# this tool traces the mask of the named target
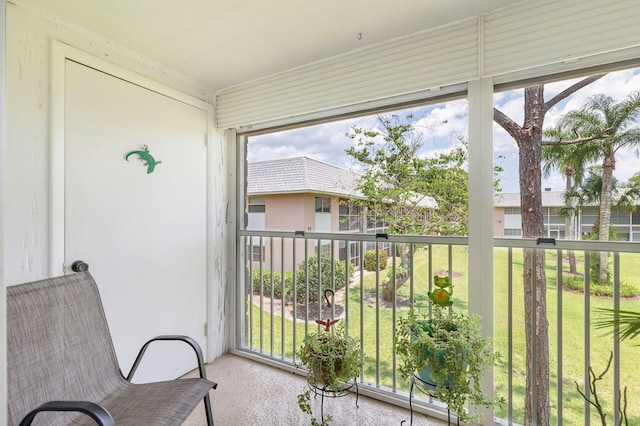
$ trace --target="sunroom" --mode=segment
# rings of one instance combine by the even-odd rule
[[[526,238],[494,238],[494,110],[497,94],[530,86],[634,69],[640,66],[640,4],[634,0],[557,0],[351,1],[331,3],[192,0],[176,2],[145,0],[105,2],[74,0],[7,0],[2,3],[0,119],[1,300],[7,286],[64,274],[75,260],[87,261],[100,289],[120,362],[126,371],[142,342],[157,334],[190,334],[201,344],[215,381],[215,361],[229,354],[251,364],[275,367],[305,377],[294,354],[301,338],[330,312],[289,303],[294,311],[287,319],[286,305],[263,280],[251,280],[253,271],[281,271],[281,259],[290,256],[293,266],[326,248],[334,258],[372,247],[394,253],[396,245],[410,244],[417,267],[394,302],[385,305],[379,296],[384,277],[358,268],[342,292],[343,317],[350,331],[365,342],[366,363],[357,382],[360,395],[399,407],[400,417],[380,419],[380,424],[397,424],[407,416],[410,386],[397,374],[399,360],[392,345],[395,320],[406,312],[399,301],[423,299],[432,274],[450,274],[464,310],[481,316],[483,333],[493,339],[504,360],[481,381],[485,393],[505,398],[502,408],[484,411],[483,424],[545,424],[591,424],[601,417],[588,402],[590,371],[603,372],[610,352],[613,360],[601,390],[609,421],[618,420],[622,414],[613,408],[626,399],[615,390],[627,388],[628,402],[640,397],[639,381],[628,372],[640,371],[634,347],[592,328],[598,308],[638,309],[635,299],[620,296],[620,284],[638,276],[638,243]],[[248,146],[263,135],[451,101],[465,102],[468,149],[468,236],[360,234],[308,229],[258,230],[246,227],[249,210],[247,188]],[[586,278],[592,251],[609,253],[614,295],[596,298],[557,289],[568,250],[575,253]],[[546,312],[540,313],[535,294],[524,297],[522,284],[526,251],[546,252]],[[187,361],[158,350],[140,371],[141,381],[179,376],[188,371]],[[0,303],[0,404],[7,403],[6,305]],[[420,396],[412,408],[436,419],[447,419],[446,407],[435,400]],[[549,322],[548,342],[525,342],[525,324],[537,327],[540,316]],[[536,386],[537,359],[545,359],[549,380]],[[277,406],[297,406],[296,401],[279,400],[279,391],[271,389],[270,401]],[[631,422],[640,422],[640,410],[630,402],[626,411]],[[273,424],[297,424],[286,417],[272,419]],[[539,358],[540,344],[549,346],[549,357]]]

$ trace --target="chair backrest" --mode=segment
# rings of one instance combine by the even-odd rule
[[[46,401],[55,400],[87,400],[97,402],[114,391],[122,380],[99,294],[94,280],[88,272],[84,272],[7,287],[8,382],[8,407],[9,425],[16,424],[30,411]],[[53,426],[59,420],[48,420]]]

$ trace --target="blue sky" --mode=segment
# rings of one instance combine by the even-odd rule
[[[344,153],[354,143],[346,134],[352,126],[368,128],[376,123],[375,117],[369,116],[252,137],[249,139],[248,162],[294,157],[302,155],[340,167],[358,172],[361,166]],[[404,115],[411,112],[417,125],[422,129],[423,145],[420,155],[431,157],[442,151],[449,150],[458,143],[459,137],[467,137],[468,115],[466,98],[443,103],[415,108],[399,113]],[[633,91],[640,91],[640,68],[609,73],[599,80],[585,87],[550,110],[545,117],[545,128],[552,127],[559,117],[568,111],[579,108],[586,98],[595,94],[604,93],[619,101]],[[505,169],[500,178],[503,192],[518,192],[518,155],[516,142],[494,122],[494,162]],[[518,123],[522,123],[523,111],[523,89],[495,93],[493,104]],[[640,161],[633,150],[618,153],[615,175],[620,181],[625,181],[635,173],[640,172]],[[545,100],[549,99],[573,83],[577,79],[545,84]],[[554,174],[543,181],[543,187],[549,187],[553,190],[564,190],[564,178],[559,174]]]

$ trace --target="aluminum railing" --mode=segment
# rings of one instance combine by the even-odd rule
[[[474,273],[467,270],[468,239],[461,237],[443,237],[252,231],[240,231],[239,270],[237,341],[239,350],[293,371],[297,370],[296,350],[307,333],[317,329],[316,319],[341,318],[350,334],[360,339],[365,362],[359,380],[362,392],[389,402],[406,405],[409,386],[397,373],[398,360],[393,345],[396,321],[411,305],[428,314],[429,305],[426,293],[431,287],[432,275],[450,275],[455,285],[455,309],[467,310],[467,290],[469,285],[481,285],[468,278]],[[504,363],[494,370],[495,394],[509,401],[505,408],[495,412],[497,423],[518,424],[523,423],[524,391],[527,369],[524,363],[524,308],[522,259],[524,250],[538,250],[547,254],[547,264],[547,307],[549,322],[551,373],[551,414],[555,424],[591,424],[597,414],[576,390],[575,380],[589,396],[590,367],[597,371],[604,370],[602,345],[594,345],[594,332],[591,321],[596,309],[602,307],[639,309],[638,301],[621,298],[621,283],[628,284],[632,273],[623,269],[640,265],[640,244],[586,241],[556,241],[552,245],[526,239],[494,239],[494,292],[486,295],[494,300],[494,347],[503,354]],[[611,336],[606,338],[613,353],[611,372],[603,393],[608,409],[620,401],[621,396],[607,388],[621,389],[620,370],[630,365],[640,372],[640,364],[627,346]],[[595,284],[589,278],[590,252],[608,251],[612,258],[612,296],[607,298],[584,297]],[[557,291],[567,279],[566,264],[563,258],[570,249],[576,252],[586,293]],[[441,416],[444,408],[436,402],[425,399],[420,411]],[[398,251],[407,247],[409,267],[401,272]],[[384,283],[397,281],[394,274],[407,272],[406,284],[399,288]],[[331,288],[335,293],[335,301],[329,308],[324,301],[323,288]],[[364,264],[365,252],[372,249],[375,267],[367,271]],[[354,274],[341,286],[341,276],[350,275],[349,262],[338,263],[338,259],[351,259]],[[630,419],[640,419],[640,412],[628,406]],[[384,258],[383,252],[388,253],[387,268],[382,272],[379,267]],[[618,421],[620,414],[612,409],[609,418]],[[336,262],[314,260],[319,254]],[[575,358],[580,358],[580,372],[576,374]],[[636,273],[635,287],[640,288],[640,276]],[[573,345],[567,354],[567,341]]]

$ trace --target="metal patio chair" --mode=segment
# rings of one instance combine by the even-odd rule
[[[8,424],[26,426],[32,424],[52,426],[65,425],[110,425],[125,426],[180,425],[200,402],[204,400],[207,423],[213,425],[209,391],[216,388],[216,383],[206,380],[202,351],[195,340],[185,336],[162,336],[152,339],[143,346],[127,378],[123,377],[117,360],[97,286],[88,271],[7,287],[8,383]],[[159,340],[180,340],[190,345],[196,353],[200,377],[134,385],[130,381],[148,345]]]

